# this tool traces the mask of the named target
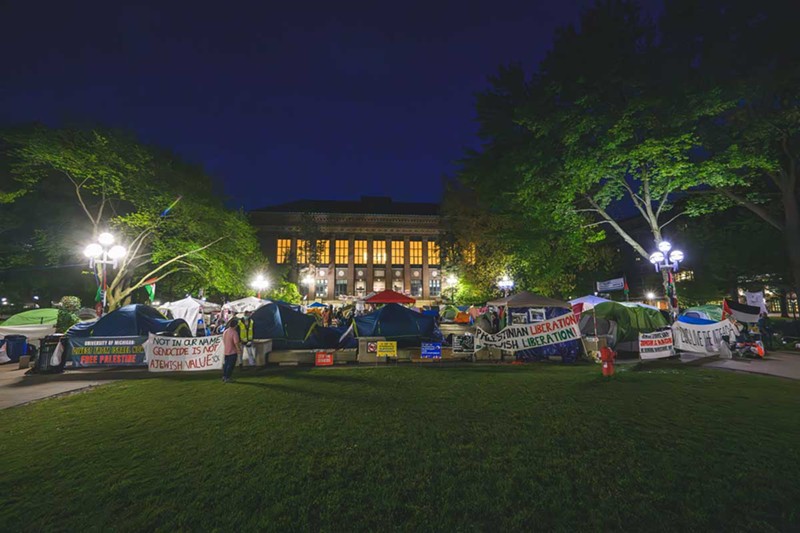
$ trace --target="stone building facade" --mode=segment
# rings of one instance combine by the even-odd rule
[[[446,284],[442,271],[442,259],[439,247],[443,226],[438,204],[394,202],[387,197],[363,197],[358,201],[320,201],[304,200],[251,211],[251,221],[258,231],[263,250],[272,265],[287,265],[291,267],[301,289],[312,300],[334,302],[363,296],[386,289],[391,289],[414,297],[422,304],[438,300]]]

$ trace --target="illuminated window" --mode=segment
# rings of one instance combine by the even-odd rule
[[[309,241],[300,239],[297,239],[297,260],[298,264],[307,264],[310,253],[310,248]]]
[[[440,250],[438,244],[434,241],[428,241],[428,265],[440,265]]]
[[[277,239],[277,263],[282,264],[288,261],[291,250],[291,239]]]
[[[415,265],[422,265],[422,241],[409,241],[409,258],[410,264]]]
[[[367,240],[354,240],[354,260],[356,264],[366,264],[368,260],[367,244]]]
[[[464,251],[464,259],[466,263],[471,265],[475,264],[476,258],[476,247],[475,243],[469,243],[469,244]]]
[[[418,298],[422,296],[422,281],[418,279],[412,279],[410,282],[411,296]]]
[[[373,262],[376,264],[386,264],[386,241],[379,241],[375,240],[377,241],[373,241]]]
[[[674,277],[675,281],[678,282],[689,281],[693,281],[694,279],[693,271],[689,270],[684,270],[676,273]]]
[[[321,240],[317,242],[316,259],[317,263],[326,264],[330,262],[330,240]]]
[[[439,297],[441,294],[441,280],[438,278],[432,278],[429,282],[429,293],[431,297]]]
[[[391,244],[391,254],[392,264],[399,265],[404,264],[404,241],[397,240],[393,240]]]
[[[344,296],[348,294],[348,284],[347,280],[337,279],[334,287],[335,291],[334,295],[335,297]]]
[[[325,278],[321,279],[316,279],[315,286],[315,294],[316,298],[323,298],[321,299],[327,298],[328,283],[328,279]]]
[[[335,260],[336,264],[348,264],[349,260],[349,240],[335,240]]]

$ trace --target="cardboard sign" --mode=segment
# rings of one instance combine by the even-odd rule
[[[397,341],[378,341],[377,344],[377,357],[397,357]]]
[[[442,343],[421,343],[421,357],[431,359],[437,358],[441,358]]]
[[[643,360],[663,358],[674,355],[672,330],[669,330],[639,334],[639,348],[640,358]]]
[[[315,358],[315,366],[332,366],[334,363],[334,359],[333,352],[327,351],[317,351]]]
[[[453,353],[472,353],[475,351],[474,336],[470,335],[457,335],[453,337]]]
[[[153,372],[186,371],[217,370],[222,368],[224,357],[224,348],[221,335],[198,337],[181,338],[161,336],[151,334],[145,346],[145,350],[147,357],[148,371]]]
[[[131,337],[69,337],[70,357],[74,367],[119,366],[132,366],[145,365],[145,354],[144,345],[149,338],[143,336],[135,336]]]

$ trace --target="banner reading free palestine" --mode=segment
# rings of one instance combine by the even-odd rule
[[[492,347],[514,352],[563,342],[580,338],[580,332],[577,318],[572,312],[543,322],[531,324],[520,324],[508,326],[496,334],[489,334],[480,328],[476,328],[475,341],[475,349],[479,350],[485,347]]]

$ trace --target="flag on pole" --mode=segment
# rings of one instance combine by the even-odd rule
[[[156,288],[156,284],[157,278],[151,278],[145,282],[144,288],[148,295],[150,301],[152,302],[155,300]]]
[[[95,301],[97,302],[101,302],[103,299],[103,291],[101,286],[98,286],[95,297]]]
[[[629,286],[627,282],[627,280],[624,276],[623,281],[623,291],[627,301],[628,297],[629,299]]]

